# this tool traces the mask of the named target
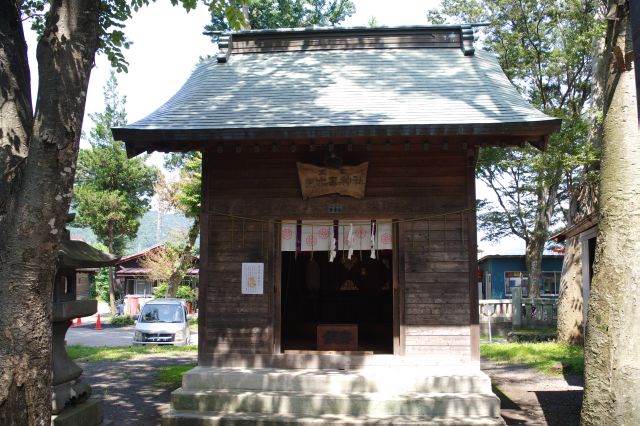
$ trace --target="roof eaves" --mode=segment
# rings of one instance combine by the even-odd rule
[[[169,144],[187,142],[200,147],[222,141],[234,141],[245,143],[268,139],[338,138],[336,137],[361,138],[382,136],[387,137],[397,136],[402,137],[466,136],[485,137],[506,137],[513,140],[514,145],[528,142],[540,149],[545,149],[547,135],[559,130],[562,122],[559,118],[521,123],[470,123],[466,124],[390,125],[330,126],[273,127],[251,128],[232,128],[212,129],[200,128],[170,129],[125,127],[112,129],[114,138],[126,142],[127,154],[132,157],[146,151],[147,148],[136,147],[136,144],[154,144],[158,150],[162,146],[175,151],[178,147]]]
[[[596,212],[593,212],[577,222],[573,225],[558,233],[550,237],[550,240],[557,242],[562,242],[569,238],[579,234],[594,227],[598,225],[598,217]]]
[[[385,33],[412,30],[459,30],[466,27],[473,28],[487,26],[487,23],[463,23],[461,24],[423,25],[387,26],[378,26],[374,27],[362,26],[316,26],[268,29],[256,29],[232,31],[221,31],[204,32],[208,35],[218,34],[222,36],[229,35],[250,35],[254,36],[259,35],[267,35],[293,33],[315,33],[319,34],[328,33],[343,33],[358,32]]]

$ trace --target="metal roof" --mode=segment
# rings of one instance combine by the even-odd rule
[[[246,53],[235,54],[230,44],[229,53],[223,60],[212,58],[200,63],[185,84],[170,100],[147,117],[114,131],[115,137],[129,142],[196,141],[256,139],[268,133],[284,137],[317,136],[369,136],[375,134],[421,135],[528,134],[539,137],[559,129],[560,121],[540,112],[527,103],[505,76],[493,54],[489,52],[448,47],[430,48],[332,48],[328,50],[305,50],[304,46],[293,50]],[[267,32],[269,36],[289,33]],[[259,32],[252,37],[265,37]]]

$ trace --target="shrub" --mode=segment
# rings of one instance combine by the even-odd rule
[[[129,315],[121,315],[123,316],[118,316],[110,318],[110,324],[113,326],[119,327],[133,325],[135,322],[135,318]]]
[[[154,299],[159,298],[165,298],[167,293],[168,288],[168,284],[166,283],[161,283],[157,286],[156,286],[154,290],[152,295]]]
[[[109,303],[109,293],[108,272],[108,268],[100,268],[99,272],[95,275],[91,274],[90,277],[90,284],[89,297],[93,299],[97,298],[98,299],[105,302]]]
[[[176,297],[193,303],[195,300],[195,291],[188,285],[183,285],[179,286],[176,292]]]
[[[189,301],[193,303],[195,300],[195,291],[188,285],[182,285],[177,288],[175,297]],[[155,289],[153,294],[153,298],[167,298],[168,283],[160,283]]]

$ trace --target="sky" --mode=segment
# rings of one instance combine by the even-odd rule
[[[126,96],[128,120],[132,123],[145,117],[166,102],[186,81],[200,57],[215,54],[216,46],[202,32],[204,27],[210,20],[206,7],[202,4],[188,14],[181,7],[173,7],[168,0],[159,0],[139,10],[126,25],[125,33],[133,45],[124,52],[129,64],[129,72],[117,74],[120,93]],[[440,0],[354,0],[357,12],[344,22],[343,26],[366,26],[370,18],[375,17],[379,25],[391,26],[425,24],[427,11],[438,6]],[[91,76],[87,97],[83,129],[86,133],[93,126],[88,114],[103,111],[103,87],[109,75],[110,66],[104,55],[96,57],[96,64]],[[517,238],[506,239],[494,246],[479,240],[479,247],[483,254],[524,254],[524,244]],[[32,75],[32,90],[34,101],[37,90],[37,69],[35,55],[36,38],[34,32],[28,31],[27,37]],[[478,197],[489,197],[489,190],[478,183]],[[161,155],[155,155],[152,162],[161,164]]]

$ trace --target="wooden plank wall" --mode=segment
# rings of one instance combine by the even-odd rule
[[[344,152],[344,164],[351,165],[369,160],[368,182],[364,201],[335,195],[302,201],[296,169],[296,160],[322,166],[324,149],[277,152],[204,152],[205,173],[203,212],[201,275],[201,309],[205,310],[200,352],[200,365],[210,365],[214,356],[231,353],[272,353],[274,349],[274,289],[277,283],[276,221],[296,219],[365,219],[376,218],[399,219],[422,217],[465,209],[467,205],[467,150],[409,150],[394,147],[369,150],[354,144],[353,151]],[[468,275],[469,263],[466,236],[469,230],[457,214],[447,218],[446,231],[443,218],[400,224],[398,240],[406,249],[406,255],[399,254],[399,284],[406,287],[404,312],[400,310],[400,324],[406,323],[406,336],[400,335],[400,345],[406,338],[406,353],[411,354],[462,346],[468,341],[469,308]],[[265,262],[265,295],[241,295],[241,262]],[[329,206],[342,207],[342,214],[329,214]],[[259,220],[231,218],[221,213]]]
[[[405,302],[405,354],[410,355],[423,354],[464,359],[470,359],[470,343],[469,262],[467,213],[450,215],[430,220],[401,224],[401,232],[404,256]]]
[[[434,29],[427,33],[423,30],[415,30],[407,29],[384,33],[372,34],[366,31],[359,31],[355,30],[348,33],[325,33],[319,34],[311,32],[278,33],[274,34],[260,33],[248,34],[250,33],[232,35],[231,46],[231,54],[258,53],[288,51],[363,49],[420,48],[455,48],[461,46],[461,35],[459,29]]]

